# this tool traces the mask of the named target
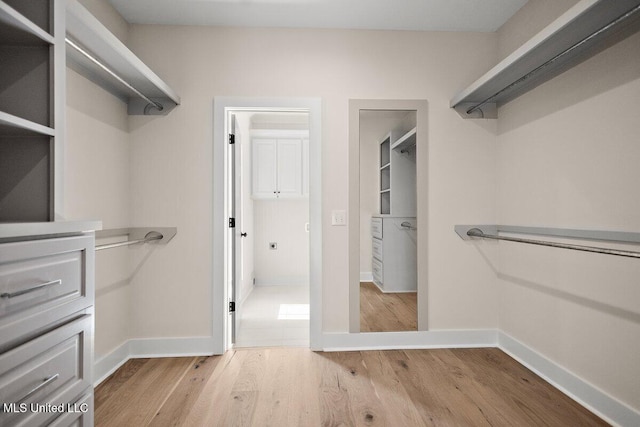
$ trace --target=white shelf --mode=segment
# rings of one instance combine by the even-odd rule
[[[640,30],[640,12],[636,11],[625,19],[621,19],[615,25],[607,26],[632,11],[640,5],[640,0],[582,0],[477,80],[452,98],[450,104],[463,118],[497,118],[496,108],[565,71],[580,62],[629,35]],[[466,111],[484,101],[491,99],[482,109],[468,115]]]
[[[390,187],[389,189],[381,190],[380,189],[380,194],[387,193],[391,192],[390,191]]]
[[[379,168],[381,169],[379,170],[382,170],[390,167],[390,163],[391,162],[387,163]]]
[[[163,105],[162,112],[152,107],[146,114],[155,114],[164,115],[180,103],[180,99],[173,89],[160,78],[97,19],[76,0],[68,0],[67,5],[66,22],[67,36],[70,40],[79,45],[130,85],[152,100]],[[144,114],[145,107],[149,104],[112,76],[76,50],[67,45],[67,60],[70,67],[118,97],[128,104],[128,111],[130,115]]]
[[[417,128],[415,127],[409,131],[397,140],[391,147],[392,150],[403,150],[412,146],[416,145],[416,132]]]
[[[36,42],[51,44],[55,44],[54,37],[39,27],[3,1],[0,0],[0,27],[2,26],[1,24],[21,30],[21,33],[10,33],[0,28],[0,39],[4,42],[8,41],[13,43],[26,44]]]
[[[55,136],[55,130],[49,127],[44,126],[25,119],[0,111],[0,134],[23,135],[30,135],[37,134],[49,136]]]
[[[98,230],[102,229],[102,222],[97,220],[81,220],[77,221],[64,221],[42,222],[10,223],[0,223],[0,241],[14,240],[19,239],[23,240],[29,238],[33,238],[43,236],[59,235],[74,234]]]

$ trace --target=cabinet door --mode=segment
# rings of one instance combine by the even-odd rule
[[[254,198],[277,198],[277,170],[276,147],[276,139],[267,139],[253,138],[252,163],[252,194]]]
[[[301,197],[302,193],[302,139],[279,139],[277,142],[277,193],[279,197]]]

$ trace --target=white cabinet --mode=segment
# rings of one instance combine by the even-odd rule
[[[415,292],[417,288],[417,225],[415,217],[373,217],[371,221],[372,243],[372,272],[374,283],[384,292]]]
[[[8,410],[0,411],[0,425],[47,425],[52,422],[66,426],[80,418],[85,426],[92,426],[92,392],[94,273],[95,240],[93,233],[73,232],[71,236],[46,238],[38,236],[36,240],[16,241],[12,240],[34,238],[30,236],[7,237],[3,244],[0,238],[0,399]],[[62,414],[58,411],[22,411],[23,405],[33,404],[63,407]],[[71,413],[69,407],[78,402],[84,403],[77,413]]]
[[[308,196],[308,138],[285,135],[270,137],[252,137],[252,198],[257,199],[299,198]]]

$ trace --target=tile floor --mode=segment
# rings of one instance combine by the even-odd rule
[[[256,286],[240,308],[240,318],[235,347],[289,346],[304,347],[309,347],[309,286],[296,286],[282,285],[280,286]]]

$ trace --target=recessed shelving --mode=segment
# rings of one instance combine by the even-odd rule
[[[2,44],[37,44],[41,43],[54,44],[54,37],[38,25],[37,25],[15,9],[4,1],[0,1],[0,40],[2,40]]]
[[[0,111],[0,136],[18,136],[37,135],[54,136],[56,131],[52,128],[48,127],[39,124],[13,115]]]

